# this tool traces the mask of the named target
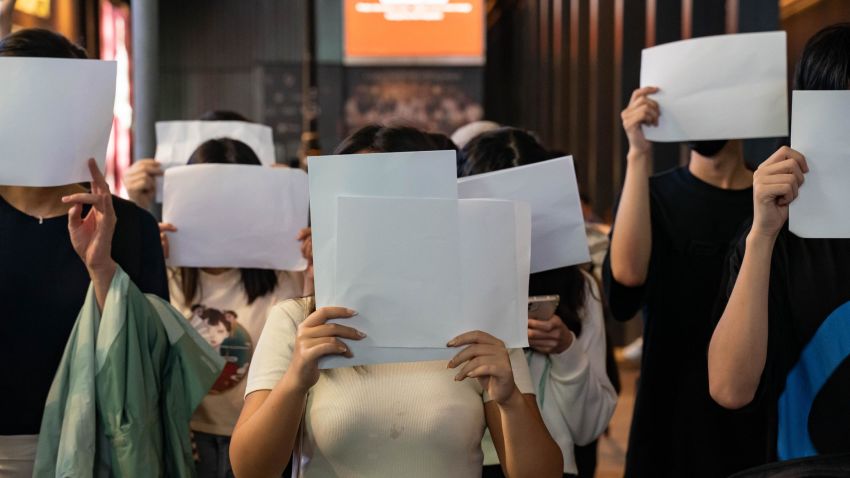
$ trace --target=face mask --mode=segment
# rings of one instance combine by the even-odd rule
[[[691,141],[687,143],[689,148],[702,156],[710,158],[718,154],[723,148],[727,144],[728,140],[713,140],[709,141]]]

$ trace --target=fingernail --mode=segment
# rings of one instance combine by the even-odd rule
[[[358,314],[358,312],[352,309],[348,308],[347,311],[350,316],[357,316]]]
[[[69,197],[70,196],[63,196],[61,199],[62,202],[67,202]]]
[[[367,336],[367,334],[361,331],[357,330],[356,333],[359,337],[363,338]]]
[[[455,346],[456,342],[456,340],[455,339],[451,339],[447,344],[448,347],[452,347]]]

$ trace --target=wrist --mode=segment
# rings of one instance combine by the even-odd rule
[[[280,384],[289,393],[298,396],[306,396],[312,386],[312,385],[304,382],[301,378],[299,373],[295,370],[297,367],[290,366],[282,378]],[[293,363],[292,365],[297,365]]]
[[[515,410],[519,408],[525,406],[525,402],[521,392],[520,392],[515,383],[512,383],[512,391],[508,397],[501,401],[496,401],[501,411],[505,412]]]
[[[639,162],[644,163],[649,161],[651,157],[651,147],[644,148],[632,146],[628,150],[626,158],[628,163],[634,163]]]
[[[117,268],[117,264],[113,259],[109,258],[109,260],[101,264],[97,264],[87,265],[87,270],[91,279],[103,282],[110,281],[114,275]]]
[[[767,230],[754,224],[746,238],[746,244],[749,249],[752,246],[766,245],[773,246],[779,234],[779,230]]]

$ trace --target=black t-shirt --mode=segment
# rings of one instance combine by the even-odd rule
[[[70,240],[67,215],[46,219],[40,225],[39,220],[18,211],[0,196],[0,302],[4,311],[0,320],[0,348],[3,352],[2,379],[3,386],[0,395],[0,435],[38,434],[45,400],[71,331],[84,301],[90,282],[85,266],[73,249]],[[168,300],[167,280],[157,224],[150,214],[127,201],[114,197],[113,202],[117,217],[116,228],[112,244],[112,256],[143,292],[155,294]]]
[[[788,231],[787,227],[780,232],[773,251],[768,302],[769,325],[767,358],[759,389],[752,406],[766,407],[767,439],[764,445],[767,461],[784,460],[822,454],[850,452],[850,333],[850,239],[803,239]],[[725,300],[730,296],[744,256],[745,239],[744,235],[730,260],[730,278]]]
[[[763,420],[754,414],[729,412],[716,405],[709,396],[706,352],[714,322],[714,307],[724,288],[723,279],[726,262],[744,223],[752,214],[752,190],[722,190],[695,178],[687,168],[677,168],[650,178],[650,201],[652,236],[652,250],[647,280],[643,286],[631,288],[618,283],[612,277],[608,257],[603,265],[606,295],[612,315],[619,320],[629,320],[643,308],[645,318],[642,362],[626,462],[626,477],[706,477],[727,476],[733,472],[759,464],[764,451],[757,446],[761,441]]]

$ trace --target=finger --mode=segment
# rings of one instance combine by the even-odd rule
[[[631,102],[640,97],[645,95],[657,93],[660,89],[656,87],[652,86],[647,86],[634,90],[632,95],[630,101]]]
[[[312,228],[308,227],[307,228],[303,228],[299,231],[297,239],[299,241],[303,241],[311,236],[311,229]]]
[[[75,204],[68,210],[69,220],[69,229],[74,230],[78,228],[82,223],[82,218],[81,214],[82,210],[81,205]]]
[[[802,184],[796,176],[792,174],[778,174],[776,175],[767,176],[759,180],[761,185],[766,185],[783,184],[787,184],[791,185],[795,198],[801,184]]]
[[[808,172],[809,168],[804,156],[800,153],[786,146],[780,148],[759,166],[759,170],[766,168],[774,164],[779,163],[787,159],[793,159],[799,164],[802,171],[804,172]]]
[[[488,357],[476,357],[466,363],[456,375],[454,379],[456,381],[460,381],[466,378],[467,374],[473,370],[477,369],[484,365],[491,363],[492,358]]]
[[[528,336],[529,340],[536,339],[534,340],[543,339],[555,339],[551,331],[544,331],[528,328]]]
[[[362,340],[366,335],[365,333],[354,328],[335,323],[327,323],[307,328],[305,335],[312,338],[331,337],[347,338],[354,340]]]
[[[481,344],[504,345],[500,340],[487,333],[480,331],[472,331],[460,335],[454,338],[447,343],[447,346],[451,347],[455,347],[477,343]]]
[[[172,224],[170,223],[166,223],[162,222],[164,223],[159,223],[159,228],[160,232],[177,232],[177,228]]]
[[[85,193],[77,193],[71,195],[62,197],[62,202],[68,204],[80,204],[99,205],[101,202],[101,194]]]
[[[789,174],[794,176],[798,184],[802,184],[804,180],[804,173],[801,165],[795,158],[790,158],[766,167],[763,171],[759,172],[759,177],[766,177],[785,174]]]
[[[142,168],[145,173],[147,177],[158,176],[163,176],[164,172],[160,163],[154,160],[143,160],[142,164]]]
[[[495,377],[501,377],[506,376],[506,372],[511,369],[505,370],[501,367],[497,365],[491,364],[485,364],[467,373],[465,378],[472,378]]]
[[[328,320],[340,318],[348,318],[358,315],[354,310],[342,307],[321,307],[314,312],[301,324],[305,327],[314,327],[326,323]]]
[[[463,363],[472,359],[477,356],[493,355],[499,351],[493,345],[481,344],[476,344],[467,347],[462,350],[451,359],[448,363],[447,368],[454,368]]]
[[[793,194],[793,187],[789,184],[776,184],[774,185],[765,185],[760,188],[760,196],[767,199],[776,201],[781,207],[791,203],[795,197]]]
[[[319,342],[307,346],[305,357],[309,360],[316,360],[324,356],[337,355],[345,356],[349,358],[353,357],[353,355],[348,347],[343,343],[337,340]]]
[[[88,167],[92,177],[93,183],[97,185],[101,190],[101,192],[105,192],[109,191],[109,187],[104,176],[100,170],[97,163],[94,158],[89,158],[88,163]]]
[[[556,325],[553,321],[549,320],[539,320],[532,318],[528,318],[528,324],[529,328],[531,328],[542,331],[550,331],[554,329]]]
[[[554,349],[558,344],[557,340],[550,339],[542,340],[537,339],[535,340],[529,340],[529,346],[533,348],[539,348]]]

